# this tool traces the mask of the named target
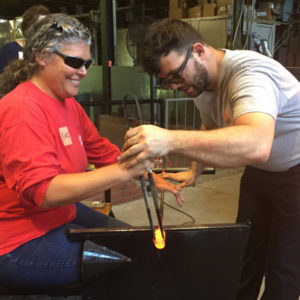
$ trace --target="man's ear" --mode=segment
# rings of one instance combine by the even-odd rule
[[[204,46],[200,43],[195,43],[193,46],[193,50],[194,54],[201,58],[203,58],[203,57],[205,54],[205,50]]]

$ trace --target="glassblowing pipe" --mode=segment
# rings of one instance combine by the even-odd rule
[[[146,184],[146,182],[144,176],[140,176],[140,181],[143,194],[145,203],[148,216],[149,221],[153,236],[153,239],[155,239],[155,231],[152,218],[150,209],[150,205],[148,195]]]
[[[152,169],[148,169],[148,177],[150,185],[151,191],[152,196],[156,212],[157,217],[158,219],[159,227],[161,232],[161,236],[165,239],[165,236],[162,223],[162,218],[160,213],[158,197],[154,182],[152,173]]]

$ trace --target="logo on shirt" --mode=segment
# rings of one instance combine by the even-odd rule
[[[60,135],[63,142],[64,146],[67,146],[72,144],[72,140],[71,137],[69,133],[68,127],[64,126],[66,127],[63,127],[59,128]]]

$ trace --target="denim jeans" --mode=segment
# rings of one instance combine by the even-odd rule
[[[82,242],[70,242],[67,237],[66,230],[69,226],[73,228],[112,227],[118,227],[127,226],[127,224],[113,218],[100,213],[80,203],[76,203],[77,209],[76,218],[70,223],[57,228],[38,238],[32,240],[20,246],[7,254],[0,256],[0,285],[7,286],[18,287],[35,288],[80,283],[80,260],[82,252]]]

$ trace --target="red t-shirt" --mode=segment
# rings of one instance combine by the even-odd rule
[[[19,85],[11,92],[1,99],[0,104],[0,234],[0,255],[6,254],[25,242],[43,235],[50,230],[72,221],[76,213],[75,204],[49,209],[40,208],[44,195],[52,178],[60,174],[85,172],[88,161],[99,167],[114,163],[120,152],[117,147],[109,142],[106,138],[100,137],[97,130],[78,102],[71,98],[67,98],[64,102],[56,100],[43,92],[32,83],[28,81]]]

